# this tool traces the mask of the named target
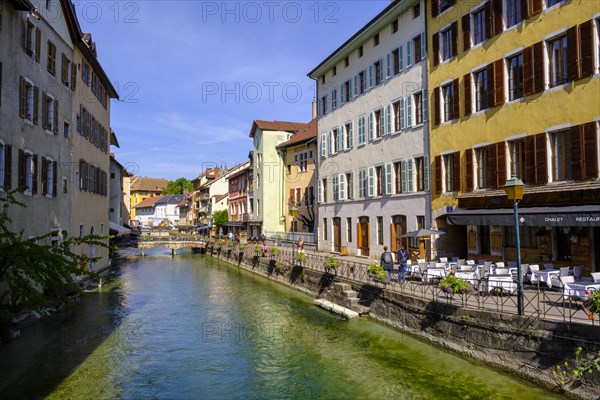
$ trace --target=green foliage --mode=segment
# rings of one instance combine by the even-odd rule
[[[453,293],[453,294],[458,293],[469,293],[472,289],[468,282],[462,279],[458,278],[453,275],[449,275],[439,282],[439,288],[448,294]]]
[[[222,210],[214,213],[213,214],[213,220],[216,227],[217,232],[220,227],[224,228],[227,226],[228,220],[228,214],[227,210]]]
[[[370,276],[383,282],[387,282],[387,274],[383,268],[383,267],[376,263],[372,263],[369,267],[367,271]]]
[[[177,179],[174,181],[169,181],[166,187],[162,192],[161,195],[178,194],[183,194],[185,189],[186,190],[191,193],[194,189],[193,184],[194,183],[183,177]]]
[[[281,261],[276,261],[274,265],[274,271],[279,274],[283,274],[285,271],[285,270]]]
[[[42,311],[49,297],[54,297],[60,301],[66,301],[70,290],[80,291],[75,279],[96,274],[85,270],[88,264],[101,259],[97,257],[90,257],[76,253],[72,249],[81,245],[91,245],[107,248],[108,237],[103,237],[92,235],[81,237],[70,236],[66,230],[61,232],[62,237],[59,243],[54,246],[47,244],[52,233],[29,238],[24,238],[24,230],[17,233],[11,231],[8,226],[12,221],[9,215],[10,206],[26,207],[15,199],[12,192],[8,192],[5,197],[0,197],[0,283],[0,318],[2,322],[10,321],[10,311],[15,307],[23,307],[30,310]]]
[[[588,297],[584,302],[584,307],[591,313],[592,317],[592,318],[589,319],[593,319],[593,314],[600,314],[600,290],[594,290],[589,293]]]
[[[275,247],[272,247],[270,251],[272,256],[277,256],[281,253],[280,252],[279,248],[278,248],[274,246]]]
[[[254,250],[256,254],[261,253],[262,249],[261,251],[261,246],[259,244],[255,244],[254,246]]]
[[[296,260],[297,261],[301,263],[305,261],[306,261],[307,257],[306,253],[299,251],[298,251],[295,256]]]
[[[335,269],[339,267],[341,264],[341,262],[332,256],[329,256],[327,260],[327,265],[325,265],[329,268]]]
[[[552,375],[557,384],[563,387],[577,382],[585,383],[586,375],[584,374],[600,373],[600,352],[589,357],[583,356],[583,347],[578,347],[575,353],[575,359],[571,365],[567,360],[555,366],[552,371]]]

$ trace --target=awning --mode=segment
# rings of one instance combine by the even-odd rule
[[[519,219],[522,226],[580,226],[585,227],[590,226],[600,226],[600,205],[582,205],[580,206],[552,207],[519,207]],[[453,225],[483,225],[510,226],[514,225],[514,219],[513,208],[507,209],[457,209],[450,213],[446,214],[447,222]]]
[[[122,235],[130,234],[131,232],[131,230],[125,227],[115,223],[111,221],[109,221],[109,227],[110,231],[114,231],[118,232],[116,234],[117,236]]]

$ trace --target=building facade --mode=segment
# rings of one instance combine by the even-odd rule
[[[600,187],[599,175],[598,123],[600,119],[599,30],[600,3],[551,0],[490,0],[476,4],[465,1],[429,0],[428,29],[431,108],[431,154],[433,179],[432,209],[435,225],[449,233],[438,240],[438,254],[492,260],[514,260],[516,244],[512,204],[507,199],[502,186],[513,175],[525,182],[525,194],[520,203],[520,219],[521,255],[523,263],[549,263],[556,266],[582,265],[585,272],[597,271],[600,266]]]
[[[161,196],[162,191],[165,189],[169,182],[167,179],[159,178],[152,178],[135,176],[132,176],[124,178],[124,201],[128,208],[131,220],[136,220],[135,215],[136,212],[134,206],[146,199],[154,197]]]
[[[242,240],[247,239],[248,235],[248,225],[251,220],[252,211],[250,204],[248,195],[250,179],[249,175],[251,171],[250,162],[242,163],[238,172],[231,174],[228,178],[228,228],[234,235]]]
[[[251,199],[253,213],[249,233],[250,237],[259,237],[264,233],[283,232],[285,228],[284,224],[286,217],[284,207],[285,200],[287,196],[284,192],[283,166],[277,150],[278,145],[290,139],[293,133],[304,127],[305,123],[255,120],[252,125],[249,136],[253,139],[252,160],[254,188]]]
[[[319,151],[318,156],[319,246],[321,250],[376,257],[387,244],[394,252],[400,243],[417,250],[418,244],[402,238],[406,232],[430,225],[428,194],[429,190],[426,76],[425,8],[422,1],[405,0],[393,2],[317,66],[309,75],[317,84]]]

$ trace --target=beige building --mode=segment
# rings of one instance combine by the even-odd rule
[[[133,176],[123,178],[124,202],[130,215],[130,220],[135,220],[136,214],[135,210],[133,207],[148,198],[159,196],[169,183],[168,179],[158,178],[153,178]]]
[[[315,160],[317,153],[317,119],[313,120],[297,132],[287,141],[277,146],[282,161],[283,173],[283,211],[285,218],[285,232],[294,232],[304,236],[304,242],[315,242],[317,238],[313,236],[317,220],[317,207],[315,191],[316,174],[315,165]],[[290,211],[291,205],[297,208],[297,215],[293,219]]]

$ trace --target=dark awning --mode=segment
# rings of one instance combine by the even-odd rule
[[[519,207],[519,218],[521,225],[526,226],[600,226],[600,205],[583,205],[579,206],[553,207]],[[458,209],[446,215],[448,223],[454,225],[485,225],[508,226],[514,225],[514,219],[513,208],[507,209]]]

